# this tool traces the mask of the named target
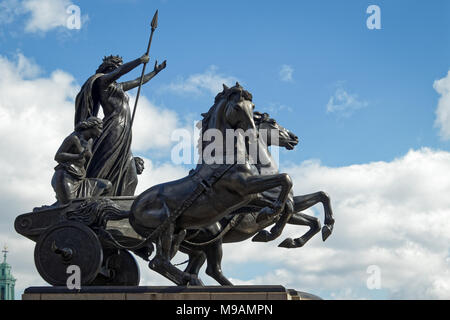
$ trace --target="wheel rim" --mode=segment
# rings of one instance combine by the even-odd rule
[[[68,267],[74,265],[80,267],[80,285],[87,285],[92,282],[99,272],[103,258],[102,247],[96,234],[89,227],[77,222],[63,222],[47,229],[40,237],[36,245],[34,253],[36,267],[42,278],[52,285],[59,286],[66,285],[71,273],[67,272]]]

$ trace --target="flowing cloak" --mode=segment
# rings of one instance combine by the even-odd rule
[[[80,122],[85,120],[91,116],[97,116],[99,109],[99,102],[94,100],[92,93],[92,88],[96,79],[103,75],[102,73],[97,73],[89,78],[84,84],[76,97],[75,104],[75,110],[74,125],[75,127]]]
[[[84,168],[69,162],[64,163],[59,163],[55,168],[55,172],[52,178],[51,184],[56,194],[56,197],[59,202],[65,203],[71,199],[78,198],[84,198],[97,196],[103,193],[105,187],[105,183],[98,179],[86,178],[86,172]],[[69,184],[70,186],[69,194],[66,194],[68,189],[61,186]]]
[[[131,127],[131,113],[128,104],[128,97],[122,88],[120,84],[114,83],[108,87],[108,94],[122,100],[120,106],[110,113],[105,115],[103,122],[103,131],[101,135],[94,143],[92,150],[93,155],[88,164],[86,170],[86,176],[89,178],[97,178],[109,180],[113,186],[110,195],[117,196],[134,195],[134,190],[137,184],[137,178],[134,160],[130,149],[132,140]],[[100,104],[93,94],[92,90],[96,79],[104,74],[99,73],[89,78],[82,87],[76,98],[75,107],[75,125],[91,116],[97,116]]]

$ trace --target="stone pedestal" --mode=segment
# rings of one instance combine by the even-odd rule
[[[175,286],[150,286],[128,287],[101,287],[92,286],[88,287],[83,287],[79,290],[70,290],[65,287],[30,287],[25,290],[22,296],[22,300],[321,300],[317,296],[291,289],[287,289],[282,286],[211,286],[197,287]]]

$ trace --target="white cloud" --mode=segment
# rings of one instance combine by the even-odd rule
[[[0,82],[0,147],[2,154],[0,161],[0,166],[5,174],[0,186],[2,194],[1,202],[4,207],[25,210],[30,210],[21,204],[30,205],[30,202],[39,201],[52,201],[53,197],[49,183],[54,165],[53,156],[63,139],[70,131],[73,126],[73,101],[78,89],[74,79],[71,75],[60,70],[53,71],[49,77],[36,77],[40,68],[21,54],[14,62],[0,56],[0,67],[2,71]],[[29,200],[21,202],[25,197]]]
[[[435,125],[440,128],[440,136],[445,140],[450,140],[450,71],[449,69],[447,76],[434,82],[433,87],[441,97],[440,97],[436,111],[436,118]]]
[[[368,106],[368,102],[359,100],[358,94],[351,94],[346,91],[339,83],[338,86],[333,96],[331,96],[328,102],[326,107],[328,113],[336,113],[342,116],[347,117],[351,115],[355,111],[362,108]]]
[[[450,293],[450,201],[450,182],[445,173],[450,172],[450,153],[425,149],[411,150],[405,156],[389,162],[379,162],[336,168],[322,166],[318,161],[307,161],[297,166],[282,169],[293,177],[295,195],[305,194],[320,190],[326,191],[330,195],[336,219],[334,234],[323,244],[319,234],[303,248],[287,250],[276,246],[286,237],[299,237],[305,230],[294,226],[288,226],[281,238],[273,243],[263,244],[248,242],[230,245],[225,244],[224,261],[224,274],[231,268],[241,270],[248,264],[254,265],[269,264],[273,270],[245,279],[255,284],[280,284],[289,288],[323,294],[330,298],[374,298],[378,297],[408,299],[450,299]],[[365,285],[369,275],[366,271],[369,265],[378,265],[381,270],[381,292],[368,290]]]
[[[26,0],[23,4],[24,9],[28,12],[31,16],[29,20],[26,25],[25,30],[29,32],[44,31],[44,32],[58,27],[66,27],[68,14],[67,16],[66,10],[72,3],[68,0]]]
[[[293,80],[293,75],[294,69],[289,65],[282,65],[279,72],[280,79],[285,82],[292,82]]]
[[[16,70],[19,76],[25,79],[34,78],[38,77],[42,72],[42,69],[35,63],[33,59],[28,58],[23,55],[22,53],[18,52],[16,58],[17,56],[16,66]]]
[[[201,94],[206,93],[215,95],[223,90],[222,83],[230,86],[234,85],[236,81],[239,81],[234,77],[230,76],[226,76],[222,74],[217,73],[217,66],[210,66],[205,72],[191,75],[188,77],[186,79],[180,76],[176,81],[169,84],[163,87],[164,90],[168,90],[175,93],[180,94]]]
[[[157,107],[144,96],[140,96],[138,104],[136,114],[133,126],[133,148],[137,153],[146,151],[152,148],[166,148],[173,144],[171,137],[172,132],[180,126],[177,113],[171,110]],[[130,96],[130,106],[134,106],[135,100],[135,96]]]
[[[152,186],[165,182],[171,181],[179,179],[188,175],[188,170],[180,166],[173,165],[167,162],[165,163],[155,163],[151,160],[144,157],[145,165],[145,169],[141,176],[139,176],[139,182],[138,186],[136,190],[136,195],[141,193]]]
[[[6,24],[14,21],[17,17],[26,16],[25,25],[25,31],[30,33],[43,32],[58,28],[67,28],[69,17],[75,12],[67,10],[74,4],[69,0],[25,0],[21,1],[15,0],[5,0],[0,3],[0,23]],[[83,22],[87,21],[88,17],[87,15],[82,15],[80,11],[80,24],[77,29],[81,28]]]

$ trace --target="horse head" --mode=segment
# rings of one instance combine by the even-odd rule
[[[216,95],[214,104],[207,113],[202,114],[200,140],[202,144],[202,150],[206,150],[209,145],[214,145],[217,150],[225,150],[224,157],[228,156],[231,151],[231,154],[248,154],[244,144],[235,142],[229,138],[231,132],[231,137],[241,137],[236,141],[242,141],[249,137],[251,141],[256,141],[256,127],[253,116],[254,105],[252,101],[252,95],[247,91],[237,82],[236,85],[230,88],[223,84],[223,91]],[[233,146],[233,150],[228,149],[230,141]],[[227,139],[231,140],[227,142],[226,142]],[[236,147],[236,152],[233,151]]]
[[[261,138],[265,139],[267,146],[276,145],[291,150],[297,145],[299,141],[298,137],[287,129],[280,125],[276,120],[272,118],[266,113],[254,112],[254,120]],[[264,131],[265,134],[260,134]],[[277,137],[274,136],[276,133]]]
[[[237,82],[236,85],[230,88],[223,84],[223,91],[216,95],[214,104],[207,113],[203,113],[202,130],[215,129],[241,129],[245,131],[249,129],[257,130],[253,119],[253,112],[254,106],[251,93],[247,91]]]

